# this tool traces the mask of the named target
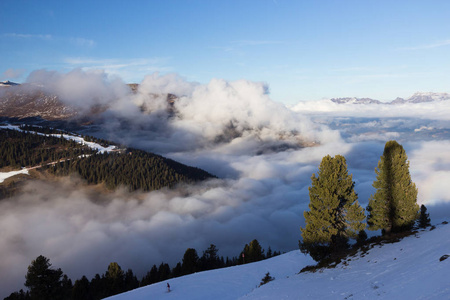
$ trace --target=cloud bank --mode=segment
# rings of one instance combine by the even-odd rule
[[[84,187],[78,178],[67,178],[54,182],[29,182],[20,195],[0,202],[0,256],[0,270],[3,279],[0,288],[6,294],[23,287],[23,277],[31,260],[42,254],[49,257],[54,266],[62,268],[73,279],[105,272],[109,262],[116,261],[125,269],[131,268],[140,276],[162,260],[172,265],[179,261],[187,247],[196,248],[199,253],[213,243],[218,247],[220,256],[236,256],[245,244],[255,238],[266,248],[284,251],[295,249],[300,237],[299,227],[304,225],[303,211],[309,208],[308,188],[323,156],[341,154],[345,156],[362,206],[366,206],[373,189],[374,171],[387,139],[397,139],[405,147],[411,163],[410,168],[413,180],[419,188],[418,202],[426,204],[434,222],[450,218],[450,199],[444,185],[450,180],[450,157],[447,150],[450,146],[449,117],[442,113],[448,103],[403,106],[384,111],[378,106],[339,105],[328,101],[299,103],[293,110],[271,100],[265,84],[243,80],[230,82],[216,78],[207,84],[191,83],[174,74],[165,75],[153,74],[146,77],[135,94],[119,79],[110,79],[106,73],[75,70],[66,74],[44,71],[34,72],[28,81],[43,85],[69,103],[85,107],[101,104],[108,107],[87,133],[151,151],[209,171],[221,178],[193,186],[180,186],[175,189],[143,193],[129,193],[119,190],[107,195],[99,195],[94,189]],[[168,98],[169,93],[178,95],[176,99]]]

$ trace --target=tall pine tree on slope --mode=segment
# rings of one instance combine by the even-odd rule
[[[413,226],[418,216],[419,207],[416,201],[418,192],[416,186],[412,181],[409,171],[409,162],[405,151],[402,146],[395,141],[388,141],[385,146],[383,154],[380,159],[378,166],[375,170],[377,177],[372,186],[377,190],[371,197],[367,209],[369,213],[368,218],[369,230],[375,230],[382,229],[386,235],[392,231],[396,232],[409,229]]]
[[[333,157],[327,155],[322,159],[317,176],[313,173],[312,178],[312,185],[309,189],[310,200],[309,207],[310,211],[305,211],[304,214],[306,224],[305,228],[301,228],[303,241],[299,244],[302,252],[310,254],[312,258],[318,261],[328,256],[332,252],[347,247],[348,238],[355,238],[359,231],[363,230],[367,226],[364,222],[365,216],[364,210],[359,204],[357,200],[357,195],[354,190],[354,183],[352,179],[352,175],[348,173],[346,161],[344,157],[340,155]]]

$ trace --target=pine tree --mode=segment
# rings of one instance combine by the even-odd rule
[[[198,260],[199,269],[203,271],[204,270],[209,270],[218,268],[220,264],[220,260],[218,256],[217,255],[218,250],[216,246],[214,244],[210,244],[209,248],[204,251],[202,257]]]
[[[115,295],[120,293],[124,291],[124,272],[118,264],[117,262],[111,262],[108,267],[108,269],[105,273],[106,284],[107,284],[108,295]]]
[[[28,267],[28,271],[25,277],[26,278],[25,285],[27,287],[30,289],[30,293],[31,299],[35,300],[58,299],[63,299],[63,295],[64,293],[61,280],[63,273],[60,268],[56,270],[51,268],[51,264],[48,258],[41,255],[34,259]]]
[[[318,261],[328,256],[331,252],[340,250],[347,247],[348,238],[356,238],[357,234],[367,226],[364,222],[365,217],[364,210],[359,204],[357,200],[357,195],[354,190],[354,183],[352,179],[352,175],[348,173],[346,161],[344,157],[340,155],[333,157],[327,155],[322,159],[317,176],[313,173],[312,178],[312,185],[309,189],[310,202],[309,205],[309,211],[305,211],[304,214],[306,224],[305,228],[301,228],[303,241],[299,245],[302,252],[310,254],[312,258]]]
[[[72,290],[72,299],[83,300],[93,300],[93,298],[90,292],[90,285],[89,281],[86,276],[82,276],[82,278],[78,280],[76,280]]]
[[[269,282],[274,280],[275,278],[271,276],[270,277],[270,272],[267,272],[263,278],[262,279],[259,285],[260,286],[261,286],[268,283]]]
[[[185,252],[185,253],[182,260],[182,271],[183,275],[190,274],[191,274],[197,271],[197,266],[199,258],[196,250],[192,248],[188,248]]]
[[[425,228],[429,226],[431,226],[431,221],[427,212],[427,210],[426,206],[422,204],[420,208],[420,215],[418,221],[418,227],[421,228]]]
[[[170,266],[166,263],[164,263],[162,262],[159,267],[158,269],[159,281],[163,281],[170,278],[171,276],[171,271]]]
[[[369,230],[375,230],[382,229],[384,234],[388,234],[392,231],[396,232],[410,229],[413,225],[418,216],[419,205],[416,202],[418,190],[412,181],[409,171],[409,162],[405,151],[402,146],[395,141],[388,141],[385,146],[383,154],[380,159],[378,166],[375,170],[377,177],[372,186],[377,190],[371,197],[367,209],[369,213],[368,218]]]

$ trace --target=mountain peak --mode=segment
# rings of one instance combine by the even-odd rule
[[[411,97],[407,99],[408,102],[415,103],[427,102],[438,101],[449,100],[450,98],[450,94],[446,93],[425,92],[415,92]]]
[[[4,81],[0,82],[0,86],[6,87],[20,85],[17,83],[12,82],[8,80],[6,81]]]

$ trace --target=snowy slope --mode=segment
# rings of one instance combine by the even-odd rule
[[[296,273],[304,266],[313,263],[311,259],[303,255],[297,250],[262,262],[212,271],[198,273],[168,281],[173,289],[170,293],[166,293],[166,281],[107,298],[111,300],[172,299],[291,299],[450,299],[450,258],[442,261],[438,260],[445,254],[450,254],[450,225],[440,225],[434,230],[421,231],[415,235],[407,237],[397,243],[376,246],[364,254],[360,253],[341,263],[333,269],[326,269],[313,273]],[[267,271],[276,279],[261,287],[257,288],[260,281]]]
[[[312,259],[301,254],[300,251],[293,251],[286,254],[267,260],[255,263],[221,269],[202,272],[158,283],[108,298],[106,299],[115,300],[174,299],[236,299],[251,292],[256,289],[264,275],[269,271],[271,276],[279,279],[296,274],[303,267],[314,262]],[[172,291],[169,293],[166,292],[166,282],[170,283]]]
[[[28,169],[25,169],[17,171],[4,172],[0,172],[0,183],[1,183],[6,179],[10,177],[15,176],[20,174],[24,174],[27,175],[28,173]]]

